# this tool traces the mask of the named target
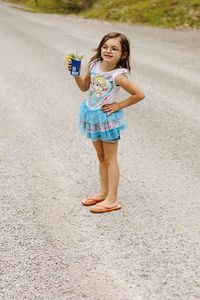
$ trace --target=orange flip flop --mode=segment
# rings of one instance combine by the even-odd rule
[[[100,205],[102,204],[98,204],[89,210],[91,211],[89,212],[96,213],[102,213],[109,212],[121,209],[121,205],[120,204],[116,204],[116,205],[109,207],[111,206]]]
[[[85,199],[84,199],[80,202],[85,206],[89,206],[94,205],[103,201],[104,200],[106,199],[99,199],[91,198],[87,198]]]

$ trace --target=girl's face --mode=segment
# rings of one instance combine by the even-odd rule
[[[109,39],[102,45],[101,50],[101,56],[104,61],[109,62],[113,64],[118,65],[116,64],[120,61],[122,54],[122,50],[120,41],[120,37],[115,37],[117,38],[111,38]]]

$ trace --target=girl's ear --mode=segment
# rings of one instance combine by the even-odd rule
[[[124,52],[122,55],[121,59],[123,59],[123,60],[127,58],[127,52]]]

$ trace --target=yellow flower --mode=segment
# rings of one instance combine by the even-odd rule
[[[71,62],[71,57],[68,55],[65,56],[65,57],[68,62]]]

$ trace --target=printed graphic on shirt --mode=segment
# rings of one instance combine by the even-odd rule
[[[109,78],[108,78],[103,75],[98,74],[94,73],[91,73],[91,79],[90,86],[88,103],[90,107],[94,109],[98,108],[104,103],[107,98],[106,96],[110,93],[114,86],[112,81],[109,81]]]

